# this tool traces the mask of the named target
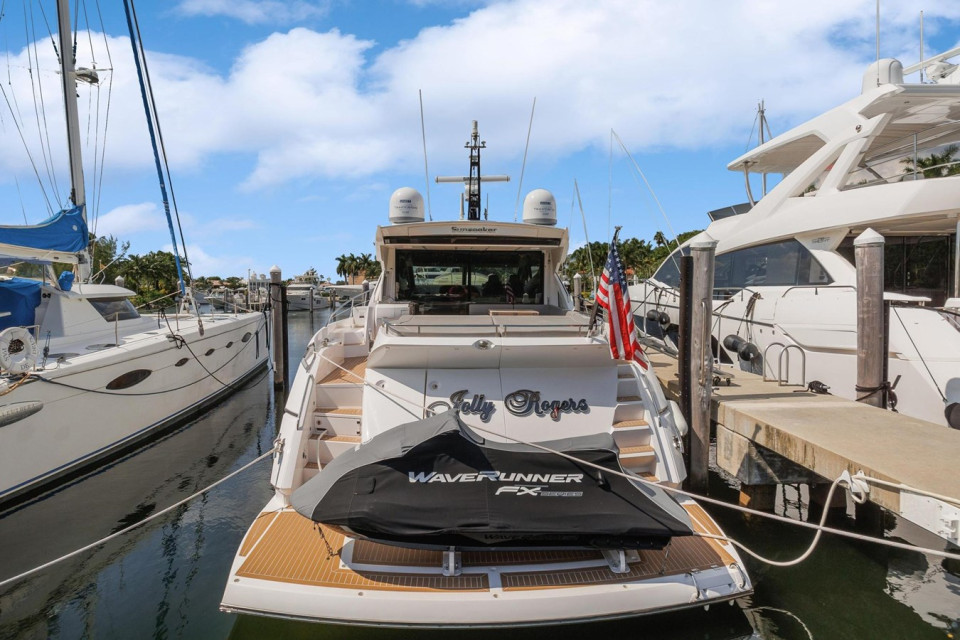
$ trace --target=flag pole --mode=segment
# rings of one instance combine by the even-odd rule
[[[594,305],[592,310],[588,327],[589,329],[593,329],[595,325],[600,304],[595,293],[594,300]],[[608,249],[608,258],[609,260],[610,247],[615,246],[617,241],[619,232],[622,227],[616,225],[614,234]],[[595,291],[598,289],[595,286]]]

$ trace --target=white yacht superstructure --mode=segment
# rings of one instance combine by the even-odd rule
[[[582,497],[607,482],[589,466],[572,473],[526,473],[526,468],[498,466],[495,456],[540,456],[538,464],[577,464],[522,443],[558,447],[602,443],[589,451],[611,456],[631,496],[666,496],[661,487],[677,487],[686,475],[681,456],[682,423],[675,404],[666,401],[655,377],[638,362],[614,360],[604,331],[576,310],[557,273],[567,253],[567,230],[555,228],[555,204],[550,193],[537,189],[525,201],[523,223],[479,220],[479,149],[471,148],[471,177],[464,180],[472,214],[467,220],[423,222],[423,199],[412,189],[399,189],[391,200],[391,225],[377,228],[376,251],[383,270],[365,305],[349,307],[311,339],[290,391],[270,477],[275,493],[248,530],[231,568],[220,608],[226,611],[357,625],[412,627],[516,626],[602,619],[702,606],[751,593],[751,583],[733,545],[722,539],[719,527],[701,507],[682,494],[664,507],[690,526],[683,535],[620,544],[613,539],[629,533],[632,524],[613,536],[591,529],[590,508],[597,522],[617,515]],[[361,494],[367,505],[345,525],[319,506],[305,517],[303,504],[323,493],[339,472],[379,451],[399,457],[348,472],[385,474],[360,480],[343,494],[356,511]],[[511,512],[495,524],[488,518],[498,506]],[[481,492],[486,498],[458,500],[459,491]],[[414,438],[425,429],[439,428],[436,438]],[[420,456],[406,473],[409,456]]]
[[[960,328],[956,242],[960,211],[960,88],[954,66],[942,60],[956,51],[926,61],[930,84],[905,84],[900,62],[882,59],[864,73],[862,95],[768,141],[730,163],[728,168],[745,174],[749,193],[749,174],[783,174],[782,180],[760,200],[712,212],[707,234],[718,241],[715,271],[714,352],[721,362],[740,362],[744,368],[791,384],[806,385],[815,380],[827,384],[831,393],[856,398],[856,277],[852,241],[869,227],[886,237],[886,298],[891,304],[889,323],[889,381],[895,384],[897,411],[960,429]],[[678,256],[688,251],[683,246],[667,259],[651,279],[630,289],[639,324],[650,335],[664,337],[675,333],[678,316]]]

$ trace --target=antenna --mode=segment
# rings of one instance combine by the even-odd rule
[[[514,223],[517,220],[519,204],[522,188],[522,184],[526,161],[533,121],[536,101],[536,97],[534,96],[527,136],[520,177],[518,184],[518,192],[515,207]]]
[[[608,239],[610,236],[610,226],[612,215],[612,177],[613,155],[613,139],[612,128],[609,143],[608,174],[608,208],[607,233]]]
[[[877,86],[879,87],[881,83],[880,80],[880,67],[879,63],[880,59],[880,0],[876,0],[876,50],[877,72]]]
[[[764,127],[766,123],[765,106],[763,99],[758,104],[758,116],[759,120],[758,133],[758,140],[759,146],[763,145],[765,141],[764,136]],[[762,172],[762,194],[764,197],[767,193],[767,174]]]
[[[579,206],[584,227],[584,231],[591,272],[591,278],[593,279],[594,291],[596,293],[597,285],[597,277],[594,266],[588,233],[587,232],[587,225],[581,199],[577,181],[574,181],[576,198]]]
[[[425,178],[427,201],[427,205],[429,220],[432,221],[432,214],[430,202],[429,173],[427,163],[427,149],[425,137],[424,112],[423,107],[422,90],[418,90],[420,106],[421,126],[423,145],[425,172]]]
[[[923,13],[923,9],[920,12],[920,77],[920,83],[923,84],[924,78],[924,71],[923,67],[924,57],[924,34]]]

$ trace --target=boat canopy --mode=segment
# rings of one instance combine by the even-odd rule
[[[0,330],[16,326],[32,326],[35,322],[35,311],[41,300],[41,281],[23,278],[10,278],[8,279],[0,279],[0,310],[7,311],[10,315],[0,315]]]
[[[75,252],[83,251],[89,241],[87,226],[83,218],[83,209],[79,206],[71,209],[62,210],[39,224],[24,226],[0,226],[0,234],[3,244],[48,251]]]

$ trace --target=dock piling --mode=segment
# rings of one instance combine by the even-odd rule
[[[883,294],[884,284],[884,237],[872,229],[867,229],[854,240],[857,281],[857,378],[856,383],[857,401],[884,409],[887,405],[887,395],[884,372],[887,355],[885,348],[885,326]]]
[[[286,375],[286,359],[285,328],[286,320],[284,312],[285,302],[285,292],[282,284],[281,269],[275,265],[270,270],[270,283],[269,287],[271,311],[273,357],[274,371],[274,386],[279,389],[285,387]]]
[[[706,491],[708,481],[713,352],[711,342],[711,328],[715,254],[717,241],[705,233],[701,233],[690,245],[693,258],[692,296],[690,341],[691,383],[690,463],[687,487],[694,491]]]
[[[680,273],[678,333],[678,371],[680,394],[679,406],[682,414],[688,425],[692,423],[690,339],[691,335],[693,258],[689,256],[681,256],[679,265]],[[684,453],[689,458],[689,446]],[[686,462],[689,469],[689,459]]]
[[[576,273],[573,277],[573,293],[574,311],[581,311],[582,307],[582,277],[580,273]]]

